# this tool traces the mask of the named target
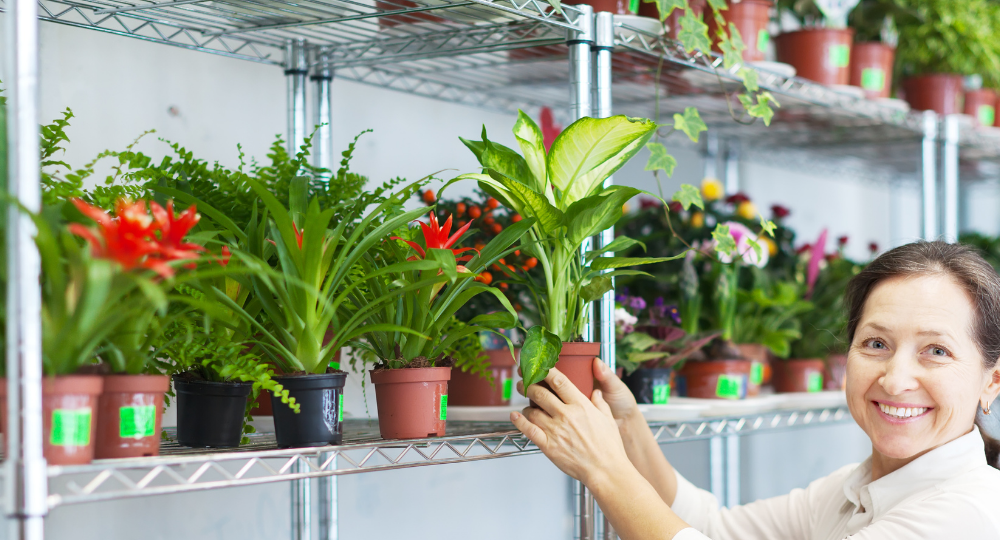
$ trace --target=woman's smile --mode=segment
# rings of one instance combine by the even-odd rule
[[[932,407],[884,401],[873,401],[871,402],[879,411],[883,419],[891,424],[896,424],[901,425],[914,423],[929,415],[933,411]]]

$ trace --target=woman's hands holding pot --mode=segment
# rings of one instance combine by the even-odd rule
[[[631,391],[617,376],[608,365],[599,359],[595,359],[593,365],[594,378],[599,383],[603,398],[608,405],[620,429],[626,421],[641,416],[635,397]]]
[[[545,379],[551,391],[537,384],[529,387],[525,393],[522,382],[518,382],[518,391],[532,400],[540,408],[530,407],[523,409],[523,414],[511,413],[511,421],[530,440],[562,471],[593,488],[593,483],[614,477],[616,470],[631,466],[619,433],[619,428],[611,406],[604,400],[602,391],[595,389],[592,398],[588,400],[565,375],[553,368]],[[615,398],[616,407],[623,408],[625,400],[611,383]],[[628,392],[626,388],[612,373],[610,377]],[[631,397],[631,405],[635,408],[635,400]]]

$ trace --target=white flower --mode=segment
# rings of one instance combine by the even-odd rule
[[[626,325],[631,326],[635,325],[638,321],[637,317],[630,314],[626,309],[622,308],[617,308],[615,311],[615,320],[617,325]]]

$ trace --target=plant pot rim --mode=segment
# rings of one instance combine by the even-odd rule
[[[780,39],[785,36],[799,35],[803,34],[812,33],[848,34],[853,36],[856,31],[852,28],[846,28],[842,29],[819,27],[808,27],[788,32],[784,32],[775,37],[775,39]]]
[[[58,394],[79,394],[100,395],[104,387],[103,376],[94,374],[85,374],[85,375],[73,374],[69,375],[54,375],[56,376],[44,375],[42,378],[42,385],[43,393]],[[0,397],[7,396],[7,378],[4,377],[0,379]]]
[[[423,368],[405,368],[374,370],[369,371],[372,383],[377,385],[382,384],[392,384],[399,383],[422,382],[447,381],[451,379],[452,367],[425,367]]]
[[[176,391],[189,390],[190,394],[195,392],[208,395],[229,396],[249,396],[253,383],[241,381],[221,382],[197,380],[187,380],[181,379],[175,374],[172,378],[174,385]]]
[[[276,375],[271,378],[280,384],[287,390],[301,390],[318,389],[341,388],[345,386],[347,375],[347,371],[339,371],[334,373],[314,374],[282,375]]]
[[[140,393],[164,393],[170,390],[170,377],[166,375],[152,374],[109,374],[103,376],[103,393],[117,392]]]
[[[560,356],[566,355],[571,356],[577,355],[596,356],[600,352],[601,346],[601,342],[583,342],[575,341],[573,342],[563,342]]]

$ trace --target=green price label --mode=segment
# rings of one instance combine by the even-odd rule
[[[717,397],[728,399],[739,399],[743,393],[743,387],[744,381],[743,377],[737,375],[721,374],[718,378],[716,392]]]
[[[340,393],[338,396],[338,422],[342,422],[344,414],[344,394]]]
[[[511,399],[513,387],[513,379],[508,378],[503,380],[502,385],[502,400],[506,401]]]
[[[631,14],[637,14],[639,10],[640,0],[630,0],[629,5],[629,10]]]
[[[993,126],[995,119],[995,109],[993,105],[979,105],[977,112],[977,117],[980,125],[987,126]]]
[[[822,373],[813,372],[808,374],[807,387],[807,392],[820,392],[823,388],[823,377]]]
[[[765,52],[770,42],[770,36],[769,32],[765,29],[760,29],[757,35],[757,41],[756,45],[759,52]]]
[[[120,407],[119,412],[120,427],[119,432],[120,437],[124,439],[132,438],[137,439],[154,436],[155,432],[156,410],[155,404],[145,406],[126,406]]]
[[[670,391],[670,383],[662,383],[660,384],[654,384],[653,389],[653,404],[660,405],[668,404]]]
[[[447,395],[442,394],[440,398],[440,412],[439,419],[445,422],[447,415]]]
[[[880,68],[865,68],[862,70],[861,85],[865,90],[876,92],[881,92],[885,86],[885,72]]]
[[[82,408],[78,409],[57,409],[53,411],[50,438],[50,444],[54,446],[85,446],[89,444],[91,439],[91,421],[92,413],[90,408]]]
[[[850,58],[850,46],[841,44],[832,46],[828,49],[829,61],[832,67],[837,68],[844,68],[848,67]]]
[[[750,380],[750,384],[757,385],[762,384],[763,380],[763,365],[759,362],[752,362],[751,365]]]

